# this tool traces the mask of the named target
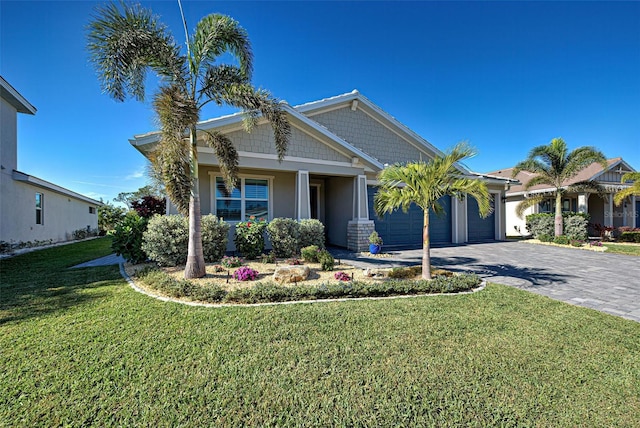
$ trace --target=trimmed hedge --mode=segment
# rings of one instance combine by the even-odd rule
[[[626,231],[621,233],[619,238],[618,239],[619,241],[626,242],[631,242],[640,243],[640,231]]]
[[[175,278],[158,269],[149,269],[138,274],[139,278],[149,287],[169,296],[177,298],[183,298],[211,303],[264,303],[338,298],[375,297],[402,295],[446,293],[454,293],[472,290],[481,284],[481,280],[476,274],[465,274],[448,277],[437,277],[432,280],[393,280],[382,282],[362,282],[358,281],[348,282],[341,281],[315,285],[284,286],[273,282],[258,282],[252,287],[227,291],[215,284],[195,285],[187,280]]]
[[[587,229],[590,217],[588,213],[572,212],[563,212],[563,231],[570,239],[581,240],[586,240],[588,236]],[[542,237],[555,235],[555,213],[539,213],[537,214],[531,214],[526,216],[526,228],[532,234],[534,238],[542,240]]]

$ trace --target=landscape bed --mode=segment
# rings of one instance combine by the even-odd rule
[[[291,283],[278,283],[271,278],[278,265],[255,262],[250,262],[243,265],[260,273],[255,281],[240,281],[234,278],[234,272],[237,268],[219,270],[219,265],[207,264],[207,274],[204,278],[187,280],[182,278],[183,267],[161,268],[150,265],[143,267],[127,264],[125,270],[141,288],[172,298],[207,303],[240,303],[244,304],[343,298],[373,297],[443,293],[469,292],[481,286],[481,280],[476,274],[466,274],[454,275],[450,272],[436,269],[432,270],[433,280],[420,280],[421,269],[415,267],[387,269],[384,277],[375,277],[367,276],[365,270],[344,264],[336,265],[333,271],[322,271],[319,263],[306,263],[311,272],[307,280]],[[390,273],[400,278],[391,278],[386,276]],[[376,274],[384,270],[376,269]],[[280,266],[287,265],[281,262]]]

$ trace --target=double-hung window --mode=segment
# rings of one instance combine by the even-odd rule
[[[41,193],[36,193],[35,196],[36,219],[36,224],[41,225],[43,225],[43,194]]]
[[[252,216],[268,220],[270,215],[269,209],[270,203],[270,180],[267,178],[254,178],[244,177],[240,179],[240,185],[229,192],[226,190],[224,179],[219,176],[215,178],[215,213],[217,217],[222,218],[226,221],[242,221],[247,220]]]

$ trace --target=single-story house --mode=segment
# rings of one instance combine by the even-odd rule
[[[288,152],[282,163],[278,162],[270,126],[264,119],[250,133],[244,132],[241,113],[205,120],[197,125],[200,130],[214,129],[227,135],[234,143],[239,155],[241,186],[229,196],[222,191],[224,185],[213,150],[199,142],[198,154],[202,214],[212,213],[232,224],[253,215],[266,218],[287,217],[299,219],[314,218],[324,223],[329,244],[360,251],[368,247],[368,236],[375,229],[383,238],[385,248],[408,248],[422,246],[422,212],[415,206],[406,214],[401,211],[379,218],[375,216],[372,200],[377,190],[376,175],[386,166],[394,163],[430,159],[442,152],[356,91],[293,107],[283,102],[292,130]],[[447,244],[502,239],[506,236],[503,197],[511,180],[503,177],[489,177],[471,172],[460,166],[461,174],[486,181],[495,202],[495,211],[486,220],[479,217],[477,204],[473,198],[453,199],[446,197],[441,201],[446,208],[445,216],[431,218],[431,233],[434,244]],[[129,142],[146,157],[153,151],[160,137],[158,131],[133,137]],[[167,211],[176,212],[170,205]]]
[[[17,113],[34,115],[37,109],[32,105],[0,75],[1,108],[0,181],[0,241],[10,245],[31,242],[59,242],[73,239],[73,232],[80,230],[97,230],[98,224],[97,208],[103,204],[97,201],[36,177],[17,170]]]
[[[620,206],[616,206],[613,201],[613,196],[617,191],[629,187],[630,183],[621,183],[621,176],[628,172],[636,172],[631,166],[620,157],[607,160],[608,168],[603,168],[600,164],[594,163],[580,171],[576,176],[562,184],[565,188],[581,181],[592,180],[601,185],[604,191],[603,195],[587,191],[576,193],[567,192],[563,197],[563,211],[581,212],[590,214],[590,223],[613,227],[640,227],[640,198],[633,196],[626,199]],[[526,215],[536,213],[555,212],[555,190],[545,185],[536,185],[525,191],[524,185],[535,175],[527,171],[522,171],[515,177],[520,184],[512,184],[506,193],[506,220],[507,236],[528,235],[525,223]],[[516,208],[519,203],[526,198],[535,195],[549,196],[539,204],[528,208],[521,218],[516,213]],[[489,173],[490,176],[505,177],[512,177],[513,167]]]

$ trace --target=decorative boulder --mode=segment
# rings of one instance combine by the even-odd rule
[[[280,266],[276,268],[272,278],[279,283],[290,283],[299,282],[303,281],[307,279],[310,273],[309,267],[304,265],[298,266]]]
[[[388,271],[380,269],[368,268],[364,270],[364,275],[367,277],[379,278],[383,278],[388,276]]]

